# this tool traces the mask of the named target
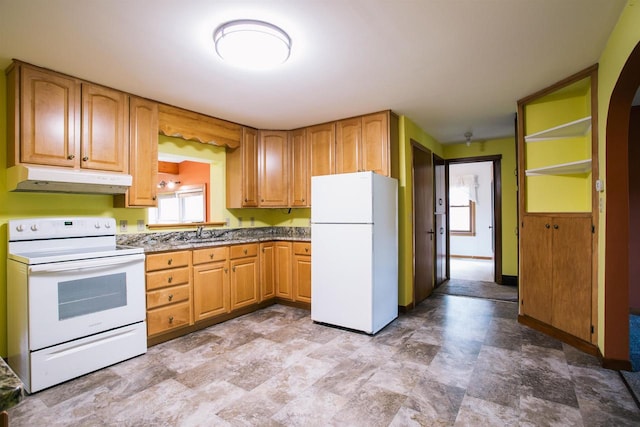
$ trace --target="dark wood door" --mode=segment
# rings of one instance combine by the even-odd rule
[[[434,236],[433,171],[432,153],[427,149],[414,143],[412,147],[413,159],[413,203],[414,227],[414,301],[416,305],[430,295],[434,287]]]
[[[520,277],[522,294],[521,295],[521,313],[551,325],[553,298],[552,265],[552,217],[527,215],[522,218],[522,223],[520,235],[521,243]]]

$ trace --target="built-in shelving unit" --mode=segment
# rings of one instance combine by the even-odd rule
[[[592,160],[590,159],[572,162],[553,165],[533,169],[529,169],[525,171],[526,176],[556,175],[560,175],[583,174],[591,172]]]
[[[534,142],[583,136],[591,129],[591,115],[574,121],[528,135],[525,136],[525,143]]]

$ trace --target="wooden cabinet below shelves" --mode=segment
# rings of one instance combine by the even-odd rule
[[[258,243],[242,245],[235,245],[230,247],[230,282],[231,310],[235,310],[247,306],[258,303],[259,299],[259,292],[258,285],[259,278]]]
[[[194,297],[193,301],[194,311],[194,319],[196,322],[207,318],[227,313],[230,311],[230,292],[228,246],[193,250],[193,289]]]
[[[591,309],[592,287],[592,241],[593,237],[591,218],[584,216],[540,216],[526,215],[522,220],[521,235],[521,309],[523,314],[552,326],[587,342],[591,342],[592,313]]]
[[[293,242],[293,300],[311,304],[311,244],[307,242]]]
[[[274,271],[276,291],[276,297],[288,300],[293,300],[292,283],[292,246],[291,242],[279,241],[274,243]]]

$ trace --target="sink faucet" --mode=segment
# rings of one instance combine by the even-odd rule
[[[204,227],[202,226],[198,226],[196,232],[196,238],[201,238],[202,236],[203,231]]]

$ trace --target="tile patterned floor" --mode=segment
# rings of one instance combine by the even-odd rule
[[[640,425],[640,413],[617,372],[599,368],[596,359],[517,323],[517,303],[444,295],[434,295],[372,337],[312,323],[308,311],[277,305],[148,349],[147,354],[30,396],[9,412],[12,426],[301,426],[539,426],[556,425],[567,426]]]
[[[433,290],[437,294],[442,294],[473,297],[509,301],[518,301],[518,290],[517,286],[499,285],[493,282],[458,279],[451,279],[446,281]]]

